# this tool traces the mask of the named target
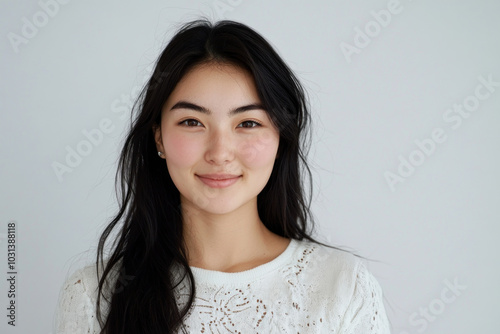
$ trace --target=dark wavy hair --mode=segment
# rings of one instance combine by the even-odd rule
[[[212,62],[235,65],[247,70],[252,74],[262,104],[279,132],[279,144],[276,161],[268,182],[257,198],[258,214],[265,226],[277,235],[298,240],[306,239],[318,243],[311,237],[314,227],[310,207],[312,195],[312,177],[306,158],[310,143],[310,117],[303,88],[296,77],[268,42],[256,32],[244,24],[226,20],[212,24],[207,20],[198,20],[185,24],[174,36],[160,55],[151,77],[142,90],[132,109],[139,110],[133,120],[121,151],[115,182],[120,206],[118,213],[104,230],[99,240],[96,265],[104,268],[99,280],[96,316],[105,334],[172,333],[183,329],[182,321],[194,301],[195,282],[186,258],[186,249],[183,239],[183,224],[179,192],[168,173],[164,160],[158,158],[153,129],[160,124],[162,107],[182,77],[195,65]],[[187,277],[190,292],[187,305],[177,305],[174,289]],[[105,265],[103,260],[106,241],[121,220],[121,224]],[[104,321],[101,307],[103,297],[108,304],[108,314]],[[309,196],[306,197],[303,181],[306,176],[309,180]],[[105,287],[114,272],[117,276],[109,290]],[[174,268],[181,273],[175,276]]]

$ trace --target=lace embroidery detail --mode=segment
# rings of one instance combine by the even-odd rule
[[[361,262],[360,267],[361,267],[356,276],[358,282],[363,282],[363,284],[359,284],[363,296],[368,296],[366,303],[369,310],[366,317],[370,324],[370,329],[371,333],[376,333],[388,331],[384,317],[386,316],[384,311],[381,316],[377,310],[384,309],[382,298],[382,291],[380,286],[371,273],[367,269],[365,265]]]
[[[263,323],[269,323],[273,316],[273,312],[269,310],[269,306],[263,299],[259,299],[253,292],[253,284],[247,284],[246,288],[222,287],[215,291],[213,288],[205,286],[198,289],[203,291],[203,297],[196,296],[193,304],[186,317],[190,323],[199,323],[201,332],[217,333],[221,330],[225,330],[230,333],[239,333],[242,326],[241,320],[245,319],[245,327],[257,329],[261,328]],[[184,290],[179,299],[188,298],[184,287],[181,289]],[[192,329],[190,325],[185,324],[187,329]],[[184,303],[178,303],[179,306]]]

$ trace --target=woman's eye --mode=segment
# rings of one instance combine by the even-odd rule
[[[183,125],[183,124],[188,127],[195,127],[198,125],[196,124],[201,124],[200,122],[194,119],[187,119],[179,123],[179,125]]]
[[[183,121],[178,124],[181,125],[188,127],[195,127],[202,126],[202,123],[194,119],[187,119]],[[252,128],[256,127],[261,126],[261,124],[255,121],[248,120],[250,121],[245,121],[239,124],[238,127],[248,128]]]
[[[239,124],[241,125],[245,125],[245,124],[248,126],[242,126],[246,128],[251,128],[256,127],[261,125],[261,124],[255,121],[245,121]]]

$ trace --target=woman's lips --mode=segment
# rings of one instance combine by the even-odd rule
[[[240,176],[230,177],[232,178],[219,179],[215,179],[198,175],[196,176],[205,184],[213,188],[222,188],[227,187],[235,183],[239,180]]]

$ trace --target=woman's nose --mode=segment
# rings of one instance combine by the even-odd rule
[[[222,131],[215,131],[208,139],[207,148],[205,158],[208,162],[213,163],[218,165],[226,163],[232,161],[234,158],[235,150],[235,146],[234,139],[229,133]]]

